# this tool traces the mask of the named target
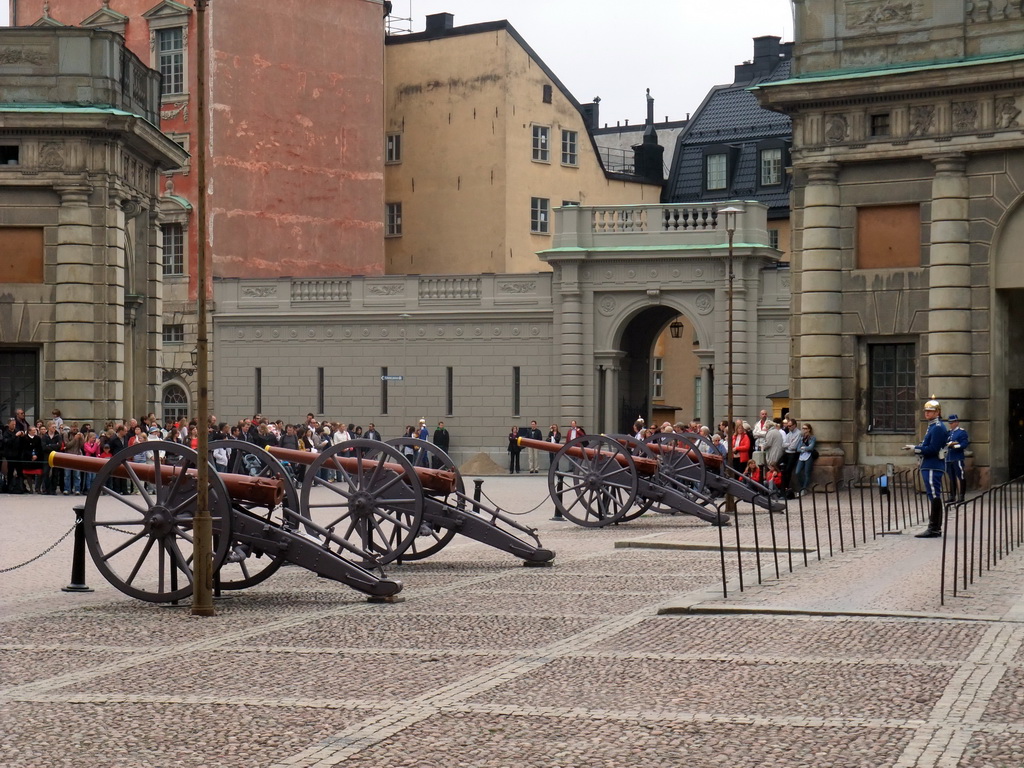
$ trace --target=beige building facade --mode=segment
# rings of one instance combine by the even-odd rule
[[[911,462],[901,447],[922,435],[921,402],[933,394],[942,401],[944,414],[958,413],[971,436],[975,480],[985,483],[1024,473],[1024,356],[1020,328],[1024,327],[1024,194],[1024,12],[1019,2],[973,3],[951,0],[913,2],[797,0],[793,78],[757,88],[762,105],[791,115],[794,129],[792,384],[793,408],[799,418],[812,422],[834,466]]]
[[[658,203],[661,193],[660,178],[647,183],[637,176],[606,172],[578,103],[507,20],[455,27],[450,13],[428,17],[427,32],[387,37],[385,64],[385,245],[387,274],[527,273],[546,268],[536,254],[552,245],[554,208],[564,205],[608,205]]]
[[[6,96],[0,107],[0,412],[5,416],[22,407],[30,418],[47,418],[58,403],[66,420],[101,422],[156,410],[160,394],[162,289],[159,229],[163,214],[160,202],[160,175],[186,162],[187,154],[159,130],[159,75],[125,49],[122,39],[113,32],[44,26],[34,29],[0,29],[0,89]]]

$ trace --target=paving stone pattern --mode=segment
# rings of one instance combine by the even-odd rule
[[[1020,603],[1024,558],[1015,552],[951,606],[939,607],[933,543],[904,536],[879,537],[842,554],[734,591],[737,568],[753,573],[751,552],[725,558],[733,593],[723,599],[717,530],[691,518],[652,515],[614,529],[590,530],[548,520],[553,509],[544,506],[523,517],[559,555],[553,568],[524,568],[508,555],[459,538],[435,558],[388,569],[405,583],[405,603],[369,605],[358,593],[294,567],[284,568],[263,584],[217,604],[216,618],[191,618],[186,607],[158,607],[121,596],[88,567],[89,594],[63,594],[69,571],[70,541],[30,566],[0,576],[0,765],[4,768],[223,768],[540,767],[851,768],[1020,768],[1024,763],[1024,627]],[[0,499],[6,535],[0,546],[0,569],[42,550],[67,528],[70,513],[41,498]],[[488,495],[514,511],[525,511],[544,496],[544,477],[488,479]],[[615,545],[694,545],[705,549],[642,549]],[[754,521],[741,515],[738,521],[746,541]],[[681,615],[658,614],[682,606]]]

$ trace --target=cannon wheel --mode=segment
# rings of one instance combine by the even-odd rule
[[[685,485],[703,494],[707,482],[706,478],[707,468],[701,450],[701,443],[687,435],[675,433],[657,433],[650,438],[650,443],[658,443],[668,449],[659,454],[659,473],[665,481],[679,485]]]
[[[658,457],[644,442],[630,435],[613,435],[613,438],[623,444],[632,455],[650,459],[657,461]],[[651,499],[638,495],[635,504],[635,508],[626,512],[618,522],[627,522],[639,518],[650,509],[654,503]],[[659,507],[655,511],[661,511]]]
[[[307,469],[300,493],[300,505],[303,515],[330,532],[329,543],[337,545],[337,554],[360,564],[383,565],[400,557],[412,544],[419,532],[423,513],[423,490],[413,467],[397,448],[378,441],[355,439],[334,445],[319,455]],[[328,499],[310,497],[314,486],[328,491]],[[334,482],[317,476],[322,469],[337,474]]]
[[[83,522],[86,540],[97,569],[115,588],[132,597],[155,603],[175,602],[189,597],[193,589],[192,557],[193,551],[192,527],[197,506],[197,480],[186,472],[197,468],[197,453],[186,446],[164,441],[147,441],[144,450],[145,460],[136,462],[135,457],[143,455],[140,446],[130,446],[116,453],[95,476],[86,501]],[[230,508],[228,492],[217,472],[211,467],[208,498],[214,533],[213,568],[219,568],[226,556],[230,542]],[[140,477],[134,464],[149,466],[153,471],[153,483],[146,484]],[[113,476],[118,469],[126,472],[128,477],[123,481]],[[161,469],[170,467],[172,477],[165,478]],[[118,492],[107,485],[109,481],[117,482]],[[130,492],[121,493],[121,481]]]
[[[601,527],[621,521],[635,501],[638,487],[638,473],[629,451],[622,444],[607,436],[584,435],[564,444],[557,454],[549,469],[548,478],[549,492],[557,509],[563,516],[584,527]],[[569,452],[578,449],[582,455],[574,456]]]
[[[426,490],[427,494],[439,499],[442,503],[454,506],[464,504],[465,488],[461,473],[450,456],[436,445],[416,438],[400,437],[386,441],[397,449],[413,448],[413,459],[418,463],[422,452],[425,452],[428,466],[454,473],[456,480],[456,491],[455,498],[439,498],[439,495]],[[401,557],[402,560],[417,560],[426,558],[440,551],[455,538],[457,532],[455,528],[443,528],[424,521],[412,543]]]
[[[296,527],[301,518],[298,513],[299,508],[299,495],[289,473],[281,462],[265,450],[251,443],[238,440],[210,441],[209,450],[223,448],[229,451],[228,473],[282,479],[284,487],[284,498],[280,507],[269,509],[243,499],[231,498],[231,505],[234,509],[260,518],[275,526],[282,527],[286,525]],[[233,540],[229,553],[219,571],[219,585],[222,589],[235,590],[247,588],[263,582],[277,571],[285,561],[281,553],[269,553],[250,549]],[[256,462],[246,461],[246,456],[255,457]]]

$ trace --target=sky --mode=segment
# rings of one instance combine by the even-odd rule
[[[646,114],[645,90],[649,87],[655,100],[655,119],[681,119],[695,111],[712,85],[732,82],[733,66],[752,57],[752,38],[764,35],[781,36],[784,42],[792,41],[793,25],[790,0],[647,0],[633,4],[614,0],[393,0],[393,16],[412,18],[412,31],[423,31],[427,14],[451,12],[457,26],[506,18],[582,104],[601,97],[601,122],[613,125],[618,121],[641,122]],[[0,0],[0,25],[8,22],[7,1]],[[110,3],[116,11],[117,0]]]

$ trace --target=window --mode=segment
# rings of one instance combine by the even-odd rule
[[[261,413],[263,409],[262,404],[262,369],[258,367],[254,369],[254,413]]]
[[[780,185],[782,182],[782,148],[763,149],[760,154],[760,182],[762,186]]]
[[[914,433],[916,425],[916,352],[914,343],[872,344],[868,346],[870,374],[869,409],[869,431],[880,432],[899,432]]]
[[[398,133],[386,135],[386,149],[385,162],[388,164],[396,164],[402,162],[402,135]]]
[[[389,376],[387,367],[381,367],[380,382],[381,380],[381,415],[388,415],[388,390]]]
[[[706,188],[709,190],[721,190],[726,188],[727,184],[727,156],[724,154],[713,154],[706,156]]]
[[[156,30],[157,54],[157,68],[162,77],[161,90],[161,95],[171,95],[184,93],[184,40],[182,26]]]
[[[544,84],[542,90],[542,97],[543,103],[550,104],[552,103],[553,95],[553,90],[552,85],[548,84]]]
[[[779,251],[780,235],[778,229],[768,229],[769,241],[769,246]]]
[[[662,357],[653,357],[652,384],[652,399],[657,400],[663,399],[664,395],[664,361]]]
[[[20,145],[4,145],[0,147],[0,165],[6,165],[15,166],[19,164],[20,149]]]
[[[454,414],[454,371],[453,367],[446,367],[446,415],[450,416]]]
[[[398,237],[402,235],[402,203],[386,203],[386,220],[385,237]]]
[[[919,204],[861,206],[857,208],[856,240],[856,269],[884,269],[919,268],[922,263],[922,243],[923,237],[921,208]]]
[[[325,413],[325,369],[322,367],[317,367],[317,401],[318,413],[322,414]]]
[[[578,154],[577,147],[578,135],[576,131],[563,130],[561,133],[562,138],[561,159],[561,164],[575,166],[578,164]]]
[[[1,350],[0,355],[0,411],[6,427],[6,419],[19,408],[24,409],[28,420],[33,423],[38,412],[40,366],[38,350]]]
[[[521,369],[518,365],[512,368],[512,389],[513,411],[512,415],[516,417],[520,416],[521,410]]]
[[[870,128],[871,136],[890,136],[890,113],[878,113],[870,116]]]
[[[171,384],[166,387],[163,392],[162,404],[163,408],[163,417],[165,421],[171,420],[176,422],[188,419],[189,413],[188,402],[188,398],[183,388],[175,384]]]
[[[549,200],[544,198],[531,197],[531,233],[544,234],[549,233]]]
[[[184,342],[184,324],[165,324],[163,327],[163,343],[168,344],[179,344]]]
[[[161,226],[163,254],[163,276],[184,275],[184,243],[183,228],[180,223],[168,223]]]
[[[549,132],[550,130],[548,126],[532,125],[532,160],[542,162],[549,162]]]

